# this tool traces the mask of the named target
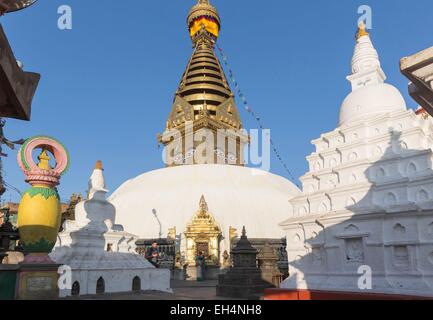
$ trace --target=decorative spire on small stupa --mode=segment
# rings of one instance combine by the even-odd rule
[[[37,166],[41,169],[44,170],[52,170],[52,168],[49,163],[50,159],[51,159],[49,155],[48,154],[46,149],[42,149],[42,150],[39,156],[38,157],[39,162]]]
[[[103,170],[103,165],[101,160],[99,160],[96,162],[95,169],[102,170]]]
[[[199,205],[199,209],[196,215],[197,215],[198,218],[207,218],[211,215],[209,215],[209,210],[208,205],[205,199],[204,195],[202,195],[200,199]]]
[[[108,191],[105,187],[105,179],[103,173],[103,168],[102,161],[98,160],[96,163],[95,168],[89,180],[89,193],[88,197],[89,199],[93,199],[93,198],[97,192],[107,193]]]
[[[243,226],[242,233],[242,235],[236,246],[232,251],[234,253],[250,253],[257,254],[257,249],[253,247],[251,243],[248,239],[245,226]]]
[[[378,54],[372,43],[369,32],[368,34],[365,24],[361,22],[358,27],[356,38],[356,43],[352,60],[352,73],[347,79],[351,82],[353,91],[368,85],[373,85],[382,83],[386,80],[386,76],[382,69]]]
[[[206,201],[204,195],[201,196],[199,207],[200,205],[200,211],[204,213],[209,211],[208,206]]]
[[[356,36],[356,40],[357,40],[364,36],[368,36],[369,34],[366,29],[366,26],[363,21],[361,21],[358,27],[357,35]]]

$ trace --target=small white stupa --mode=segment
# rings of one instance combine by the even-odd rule
[[[405,101],[397,88],[385,82],[386,78],[377,53],[365,28],[361,24],[358,34],[352,62],[352,74],[348,77],[353,89],[341,105],[338,128],[323,134],[312,142],[317,150],[307,157],[310,169],[302,178],[303,193],[289,200],[291,208],[287,219],[279,225],[286,231],[290,277],[282,283],[281,288],[410,295],[433,296],[433,136],[433,121],[431,117],[421,115],[406,107]]]
[[[123,226],[115,224],[116,212],[115,208],[106,198],[106,191],[101,160],[98,161],[89,181],[89,194],[88,199],[77,204],[75,210],[75,221],[66,220],[63,226],[63,231],[59,234],[57,243],[50,257],[57,263],[70,267],[72,271],[71,288],[60,288],[60,297],[101,293],[109,293],[145,290],[153,290],[170,292],[170,270],[157,269],[146,260],[135,252],[137,237],[124,231]]]

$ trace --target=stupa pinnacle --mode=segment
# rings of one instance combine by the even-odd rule
[[[199,0],[197,4],[193,6],[189,13],[187,20],[188,29],[189,29],[191,37],[194,43],[195,37],[200,31],[203,28],[216,39],[218,37],[221,26],[220,18],[216,8],[211,5],[208,0]]]
[[[406,106],[405,102],[400,92],[393,86],[385,82],[386,80],[386,75],[381,66],[379,55],[372,42],[370,35],[366,30],[365,24],[359,24],[353,56],[351,62],[351,73],[346,79],[351,83],[352,91],[344,100],[340,110],[340,116],[339,125],[346,125],[351,122],[360,120],[373,114],[382,114],[397,110],[405,110]]]
[[[243,148],[248,139],[246,135],[238,133],[242,126],[241,119],[234,100],[234,96],[231,90],[221,65],[215,54],[214,50],[221,26],[221,21],[217,11],[207,0],[199,0],[197,4],[192,7],[187,18],[187,24],[194,50],[176,92],[171,112],[166,125],[166,130],[163,135],[159,137],[159,141],[167,146],[166,159],[167,166],[174,165],[204,163],[213,163],[243,165]],[[200,162],[194,156],[199,143],[193,142],[189,147],[183,142],[201,130],[200,135],[210,137],[213,133],[213,139],[206,139],[205,160]],[[235,147],[228,150],[226,142],[217,141],[217,131],[219,135],[222,130],[231,130],[233,134],[223,134],[226,140],[230,140]],[[180,131],[181,137],[174,137],[173,129]],[[192,127],[189,135],[187,128],[188,124]],[[171,163],[169,159],[174,159]]]

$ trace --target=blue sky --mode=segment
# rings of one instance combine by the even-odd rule
[[[147,171],[163,167],[160,152],[157,148],[156,135],[164,129],[175,91],[192,50],[185,23],[187,13],[196,0],[155,1],[109,0],[39,0],[32,8],[0,18],[17,58],[23,62],[26,70],[42,73],[42,78],[35,97],[31,122],[8,120],[6,131],[9,138],[14,139],[42,134],[54,136],[66,145],[73,159],[70,171],[63,177],[60,191],[62,199],[68,199],[72,192],[84,192],[96,160],[103,159],[108,187],[112,192],[124,181]],[[379,53],[388,81],[402,91],[410,108],[417,106],[407,93],[407,80],[399,73],[399,59],[431,46],[431,15],[433,4],[431,0],[398,1],[392,0],[357,1],[353,0],[269,0],[265,2],[256,0],[212,0],[219,10],[223,25],[219,42],[228,57],[236,78],[254,110],[260,115],[265,126],[271,129],[272,137],[295,177],[301,176],[308,169],[305,157],[313,151],[310,141],[335,128],[341,103],[350,90],[346,77],[350,71],[359,6],[365,4],[373,8],[373,22],[372,39]],[[15,160],[16,152],[8,151],[10,157],[4,160],[5,180],[21,190],[27,189]],[[73,12],[73,30],[62,31],[57,28],[57,8],[63,4],[71,5]],[[256,123],[242,108],[238,99],[245,128],[257,128]],[[282,167],[272,156],[271,172],[286,175]],[[6,194],[3,200],[18,200],[18,194],[11,192]]]

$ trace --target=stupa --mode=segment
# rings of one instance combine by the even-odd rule
[[[135,252],[135,244],[137,237],[125,231],[122,225],[115,224],[116,216],[116,208],[106,200],[106,194],[105,181],[103,173],[102,163],[98,161],[89,181],[89,192],[88,199],[77,204],[75,210],[75,221],[66,220],[63,225],[63,232],[59,233],[56,245],[50,257],[57,263],[70,267],[72,272],[72,286],[68,288],[60,288],[60,296],[81,295],[104,293],[124,292],[142,290],[153,290],[170,292],[170,270],[157,269],[146,260]]]
[[[281,288],[411,295],[433,296],[433,173],[432,169],[433,149],[433,122],[431,117],[424,117],[407,108],[404,100],[397,88],[385,82],[386,78],[376,50],[365,27],[361,25],[358,33],[352,64],[352,73],[348,78],[352,86],[352,91],[346,98],[341,106],[339,124],[335,130],[323,134],[312,142],[317,149],[307,158],[310,170],[302,177],[303,193],[290,200],[290,217],[280,224],[286,233],[290,277],[283,282]]]
[[[215,53],[215,47],[221,28],[221,20],[215,7],[206,0],[200,0],[192,8],[187,19],[187,25],[193,46],[193,52],[176,92],[164,132],[159,137],[159,142],[165,145],[165,168],[148,172],[124,182],[108,199],[116,208],[118,221],[130,231],[144,239],[172,238],[176,240],[176,255],[189,262],[194,261],[198,251],[204,252],[208,266],[222,267],[227,264],[227,254],[233,249],[231,239],[239,236],[233,230],[241,230],[244,224],[252,238],[272,238],[281,239],[284,234],[276,225],[287,216],[287,200],[299,193],[299,189],[287,179],[258,169],[247,168],[244,161],[244,148],[249,142],[248,136],[243,133],[241,118],[224,71]],[[197,210],[197,204],[202,196],[206,201],[206,206],[212,214],[214,229],[210,230],[200,219],[193,219]],[[194,140],[193,136],[200,137],[200,141]],[[216,230],[221,233],[215,237]]]
[[[258,300],[266,289],[272,287],[272,284],[263,279],[263,275],[257,264],[257,249],[252,246],[247,237],[245,227],[243,227],[242,236],[234,249],[233,247],[231,254],[233,261],[233,266],[224,274],[219,275],[217,289],[217,296],[226,297],[248,299]]]

